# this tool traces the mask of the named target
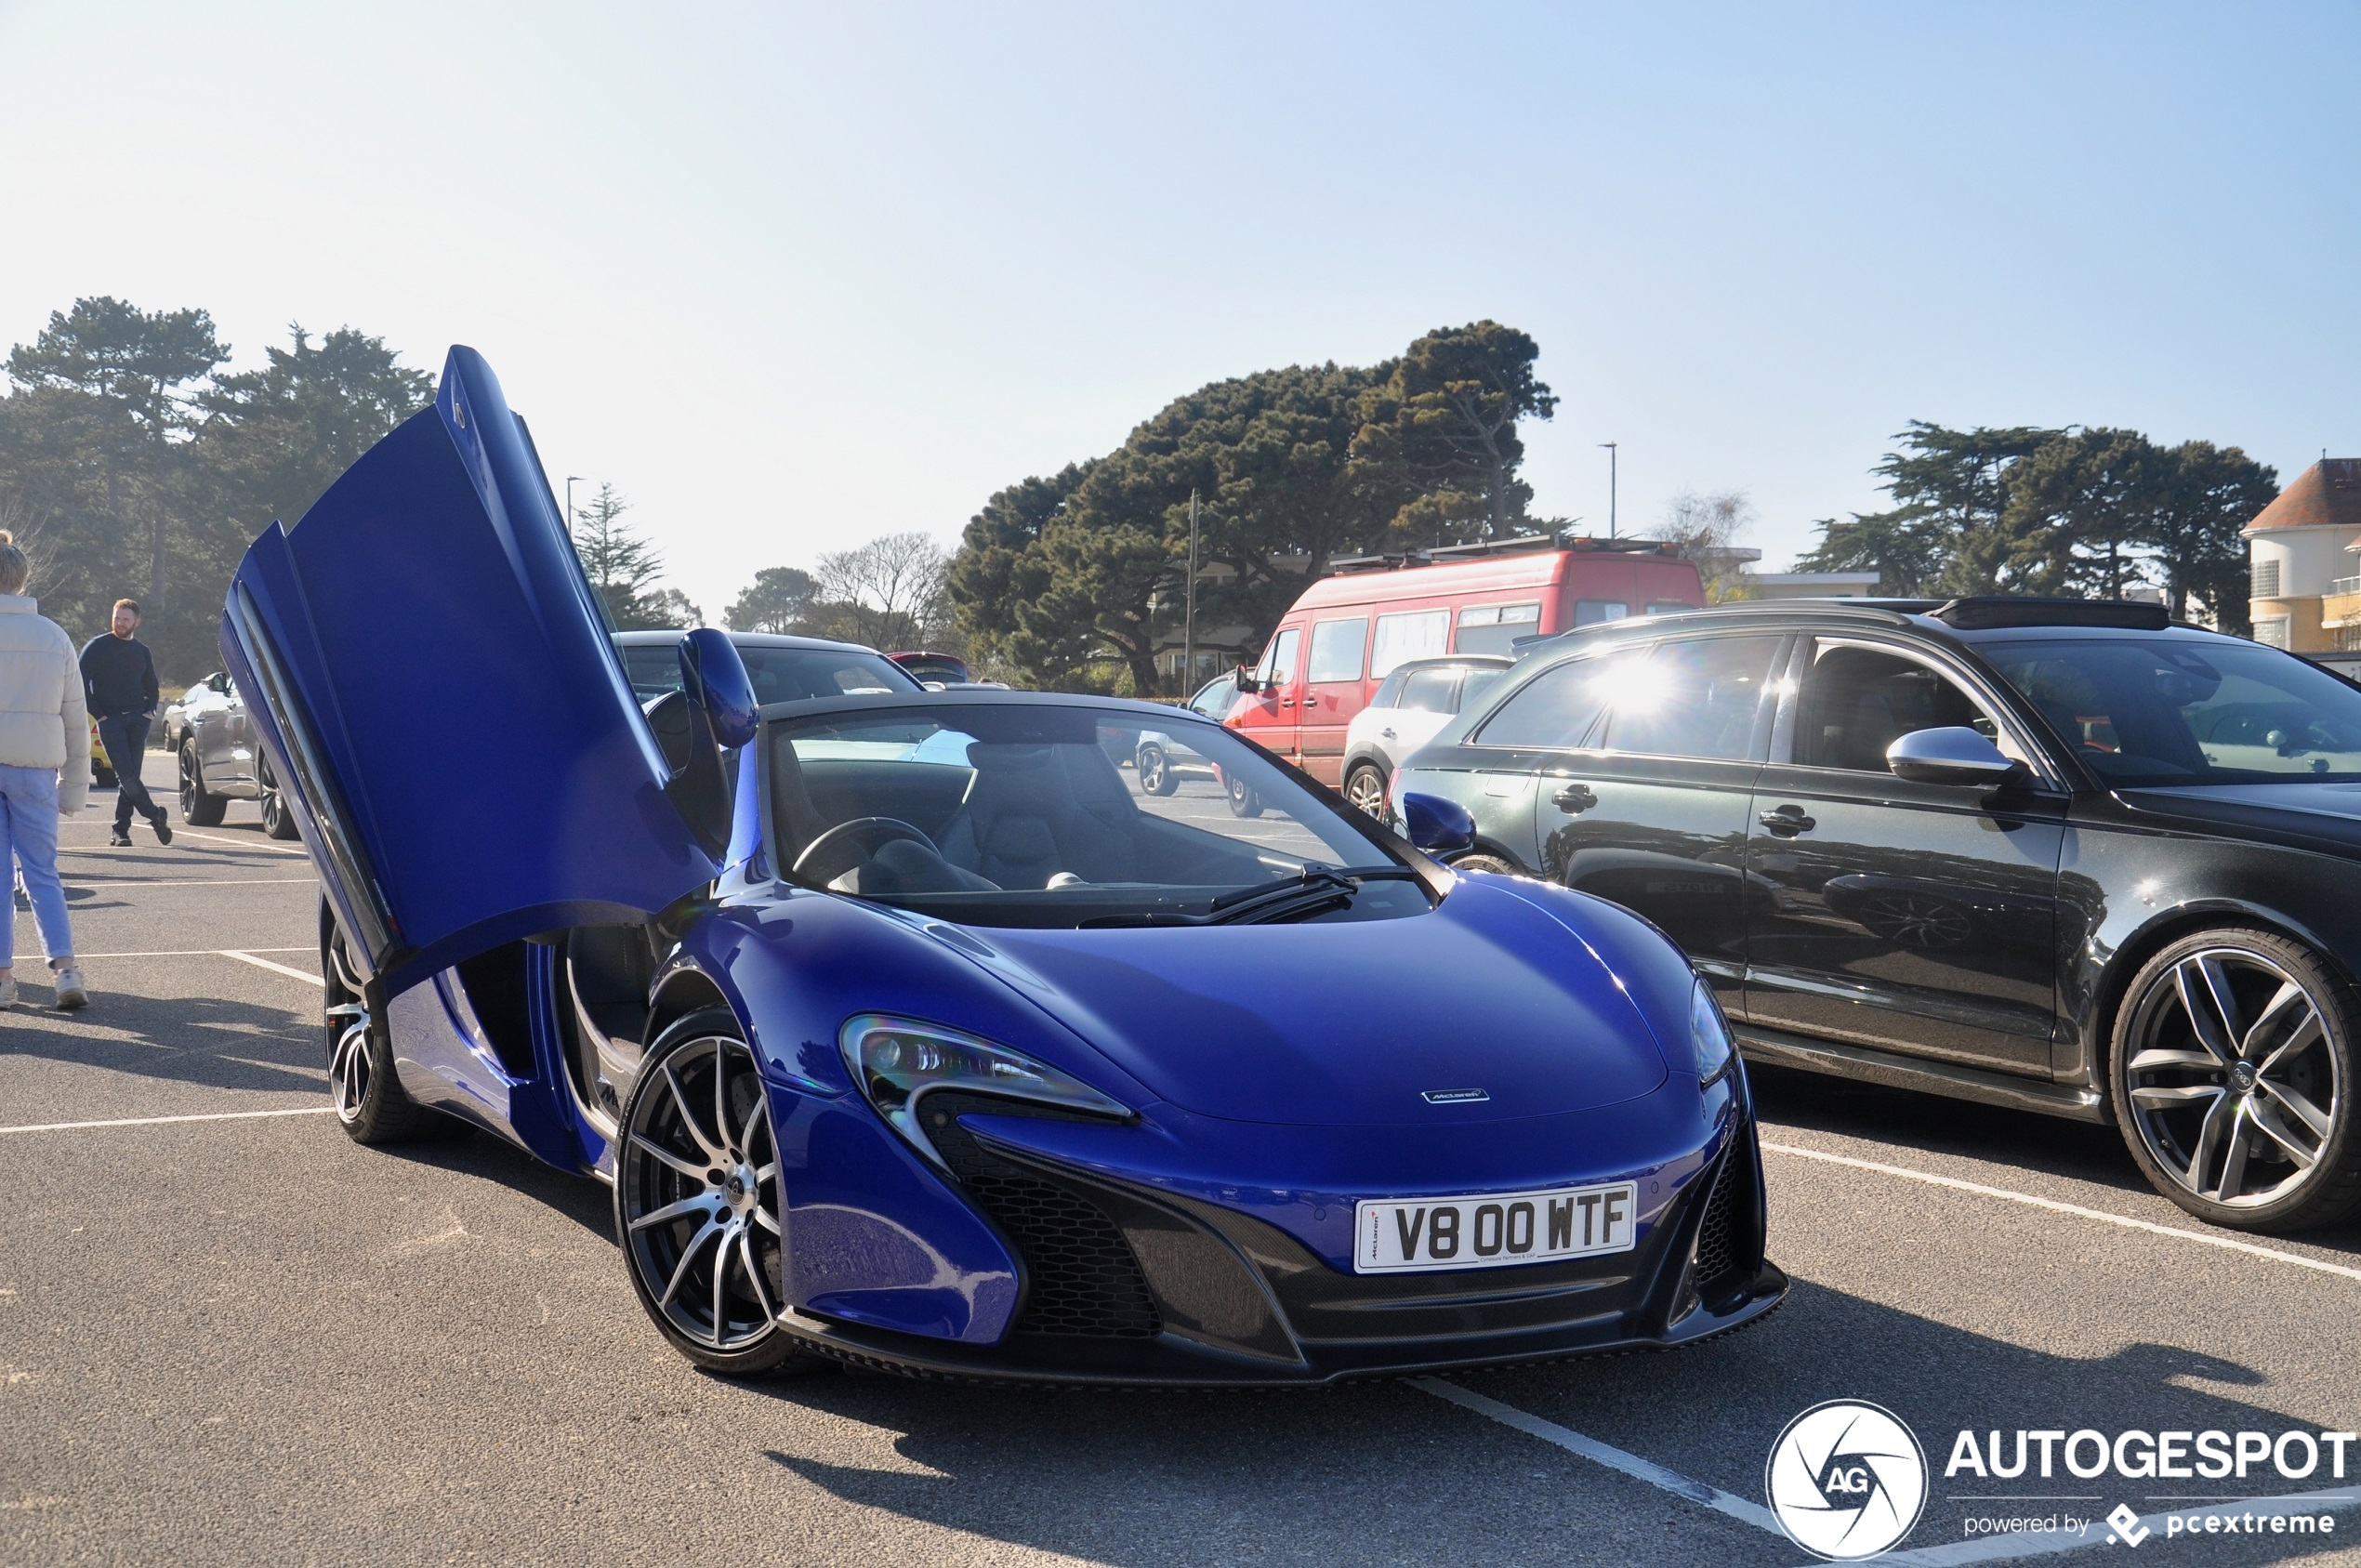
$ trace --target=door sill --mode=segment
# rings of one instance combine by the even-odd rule
[[[2011,1076],[1733,1021],[1732,1029],[1747,1060],[2102,1125],[2111,1122],[2102,1096],[2089,1088]]]

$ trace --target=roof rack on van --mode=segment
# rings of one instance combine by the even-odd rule
[[[1398,570],[1478,559],[1487,556],[1552,550],[1566,550],[1675,556],[1679,547],[1670,542],[1628,537],[1603,539],[1560,532],[1515,536],[1503,539],[1401,552],[1331,559],[1327,564],[1332,573]]]
[[[1953,599],[1928,612],[1931,617],[1960,629],[2050,626],[2077,626],[2144,630],[2165,630],[2172,624],[2166,607],[2159,603],[2034,597],[1982,596]]]

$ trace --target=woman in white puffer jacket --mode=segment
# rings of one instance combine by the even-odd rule
[[[57,1008],[72,1010],[87,1005],[86,983],[74,958],[68,913],[56,864],[59,815],[83,810],[90,780],[89,731],[83,681],[74,648],[64,630],[39,614],[36,600],[22,595],[31,566],[6,530],[0,530],[0,877],[12,859],[18,868],[55,976]],[[13,974],[13,917],[0,924],[0,1008],[15,1004],[19,991]]]

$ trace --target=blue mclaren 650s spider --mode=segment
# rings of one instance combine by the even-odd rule
[[[842,644],[768,659],[761,696],[723,633],[683,634],[680,689],[640,705],[526,431],[480,356],[455,348],[432,403],[373,447],[291,528],[273,523],[246,552],[226,600],[221,648],[321,879],[326,1046],[336,1113],[362,1143],[401,1140],[455,1118],[611,1188],[621,1258],[655,1327],[692,1363],[735,1375],[843,1361],[919,1375],[1090,1384],[1286,1385],[1684,1344],[1746,1324],[1775,1308],[1787,1282],[1765,1258],[1763,1182],[1747,1081],[1715,997],[1670,941],[1625,910],[1558,887],[1444,865],[1471,830],[1457,806],[1415,797],[1401,837],[1220,725],[1169,705],[994,690],[890,691]],[[1235,819],[1214,780],[1153,795],[1130,772],[1143,729],[1176,735],[1263,800],[1260,818]]]

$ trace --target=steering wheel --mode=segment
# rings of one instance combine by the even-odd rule
[[[825,876],[814,868],[824,853],[849,843],[859,845],[864,861],[888,843],[905,839],[924,846],[931,852],[940,853],[933,841],[922,831],[901,820],[877,815],[849,820],[824,831],[800,852],[791,868],[795,875],[824,881],[861,863],[850,862]]]

